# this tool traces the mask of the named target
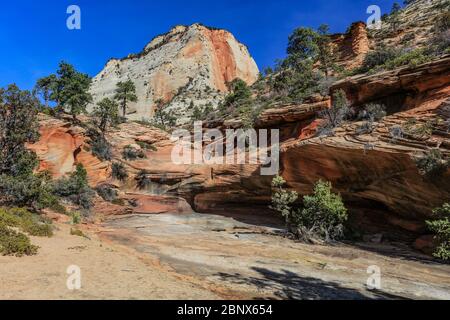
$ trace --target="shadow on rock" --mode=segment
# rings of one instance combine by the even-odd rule
[[[240,274],[231,274],[221,273],[217,274],[221,280],[237,284],[255,286],[260,289],[268,289],[274,292],[275,297],[280,299],[297,300],[364,300],[375,299],[380,300],[405,299],[404,297],[393,295],[378,291],[362,292],[356,289],[346,288],[335,282],[327,282],[319,279],[308,277],[303,277],[297,274],[287,270],[282,270],[279,272],[272,271],[267,269],[255,267],[251,269],[255,271],[261,276],[257,277],[246,277]],[[266,297],[258,297],[255,299],[269,299]]]

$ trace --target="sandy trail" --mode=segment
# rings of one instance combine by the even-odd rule
[[[343,245],[331,247],[311,246],[297,243],[278,235],[279,230],[271,227],[257,226],[221,216],[193,214],[189,215],[144,215],[117,217],[97,226],[90,227],[89,239],[70,235],[70,225],[57,224],[58,230],[53,238],[32,238],[33,242],[41,247],[38,255],[33,257],[0,257],[1,299],[256,299],[396,299],[401,298],[450,299],[450,266],[436,263],[413,254],[405,249],[383,246],[361,248]],[[68,291],[66,284],[68,276],[65,271],[71,265],[80,266],[82,274],[82,288],[78,291]],[[381,269],[381,290],[375,292],[366,290],[367,268],[374,265]]]
[[[84,238],[70,235],[70,225],[57,224],[58,230],[53,238],[32,238],[33,243],[41,247],[37,256],[17,258],[13,257],[0,257],[0,299],[113,299],[214,299],[219,297],[209,291],[198,287],[186,281],[181,281],[169,272],[161,271],[157,264],[153,264],[151,259],[144,261],[133,255],[103,243],[94,235],[90,233],[91,240]],[[69,290],[66,283],[68,278],[67,268],[72,265],[80,266],[82,288],[78,291]]]

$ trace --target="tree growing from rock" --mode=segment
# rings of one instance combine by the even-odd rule
[[[136,94],[136,88],[134,83],[129,79],[129,80],[122,82],[122,81],[117,84],[116,93],[114,98],[119,104],[122,109],[122,114],[125,120],[127,113],[127,109],[129,102],[137,102],[138,98]]]
[[[248,128],[253,127],[254,117],[254,111],[252,93],[246,82],[241,79],[237,78],[228,84],[230,92],[225,98],[224,102],[220,107],[221,114],[224,116],[231,115],[237,117],[242,121],[243,127]]]
[[[240,104],[250,102],[252,93],[246,82],[241,79],[235,79],[228,85],[231,93],[226,97],[225,102],[225,106],[235,108]]]
[[[152,125],[163,130],[166,130],[175,126],[176,125],[176,121],[177,119],[175,114],[166,110],[167,106],[162,99],[160,99],[156,101],[156,106],[155,111],[152,122]]]
[[[57,82],[57,78],[54,74],[49,76],[45,77],[38,80],[35,87],[35,90],[37,94],[41,95],[42,99],[44,100],[45,106],[47,109],[49,106],[49,102],[53,91]]]
[[[272,185],[273,189],[272,198],[272,204],[271,208],[277,211],[285,218],[288,229],[300,239],[306,242],[314,242],[317,240],[328,242],[344,238],[344,224],[348,218],[347,211],[340,195],[333,193],[331,183],[327,182],[319,181],[315,184],[313,194],[303,197],[303,205],[297,204],[298,198],[298,192],[285,190],[286,181],[282,177],[278,176],[273,179]]]
[[[402,9],[401,5],[397,2],[394,2],[392,7],[391,14],[396,14]]]
[[[391,13],[390,16],[390,21],[392,28],[392,29],[395,33],[398,29],[400,22],[400,13],[402,8],[401,7],[399,3],[395,2],[392,7]]]
[[[333,103],[331,107],[324,110],[319,113],[319,115],[323,120],[323,122],[319,128],[319,135],[333,135],[334,129],[340,126],[348,116],[350,111],[348,103],[345,92],[342,90],[338,90],[333,93]]]
[[[51,75],[48,77],[41,79],[41,85],[45,83],[45,88],[50,90],[46,92],[51,92],[49,96],[51,100],[56,102],[58,111],[67,111],[72,115],[74,120],[76,120],[77,115],[86,112],[86,108],[89,103],[92,102],[92,97],[89,91],[91,79],[88,75],[79,72],[70,64],[65,62],[61,62],[56,75]]]
[[[283,102],[291,102],[302,103],[304,99],[316,93],[322,92],[320,84],[323,80],[324,74],[327,79],[334,67],[333,59],[328,32],[328,26],[322,25],[318,31],[308,28],[299,28],[293,31],[288,40],[287,54],[287,58],[280,62],[271,83],[274,90],[281,97]]]
[[[304,68],[303,64],[308,60],[312,61],[312,64],[320,63],[320,68],[325,74],[327,78],[331,70],[334,67],[329,34],[329,25],[322,24],[316,31],[310,28],[299,28],[294,31],[289,38],[288,48],[287,50],[291,66],[295,68],[300,65],[303,70]]]
[[[99,128],[104,135],[106,134],[108,127],[117,123],[119,116],[119,110],[118,105],[115,101],[108,98],[104,98],[104,99],[97,103],[96,107],[94,109],[93,114],[97,119]]]
[[[329,30],[329,26],[323,23],[318,29],[317,45],[318,47],[318,59],[320,63],[320,68],[325,74],[328,79],[331,70],[335,68],[335,65],[333,60],[333,56],[331,48],[331,43]]]

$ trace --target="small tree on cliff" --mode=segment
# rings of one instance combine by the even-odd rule
[[[249,128],[253,126],[254,118],[254,101],[252,97],[252,92],[245,81],[241,79],[237,78],[228,84],[230,92],[226,97],[220,108],[222,115],[230,115],[235,116],[240,118],[244,127]]]
[[[400,22],[400,18],[401,6],[399,3],[395,2],[392,7],[391,13],[389,18],[390,20],[391,26],[393,31],[396,32],[398,29]]]
[[[391,14],[395,14],[399,13],[402,8],[400,4],[398,2],[394,2],[392,7]]]
[[[317,39],[318,39],[318,33],[311,28],[296,28],[293,32],[289,37],[288,41],[288,45],[287,52],[289,56],[292,60],[297,60],[300,62],[311,58],[316,61],[319,51]]]
[[[329,33],[329,26],[323,23],[316,31],[310,28],[299,28],[294,31],[289,38],[288,49],[288,59],[291,67],[304,69],[304,65],[309,59],[313,64],[320,63],[320,68],[328,78],[331,69],[333,68],[333,58],[331,48]]]
[[[231,93],[226,97],[225,102],[225,106],[233,108],[237,108],[239,105],[244,104],[251,102],[251,97],[252,93],[246,82],[241,79],[237,78],[228,84],[229,89]]]
[[[98,102],[94,110],[93,114],[97,119],[99,128],[104,136],[106,132],[108,127],[108,126],[112,125],[118,122],[119,114],[118,104],[114,101],[108,98],[106,98]]]
[[[53,90],[54,89],[57,82],[57,78],[54,74],[49,76],[45,77],[38,80],[35,86],[35,90],[37,94],[41,95],[42,99],[44,100],[45,106],[47,109],[49,107],[49,103]]]
[[[341,125],[348,116],[350,112],[349,104],[348,103],[345,92],[342,90],[338,90],[333,93],[333,103],[331,107],[324,110],[319,113],[319,116],[324,120],[320,127],[318,131],[319,135],[333,135],[335,128]]]
[[[152,125],[163,130],[166,130],[175,126],[176,124],[176,119],[177,121],[176,114],[175,114],[166,110],[167,106],[162,99],[158,99],[156,102],[155,112],[153,117],[152,124]]]
[[[128,80],[124,82],[120,82],[117,84],[116,93],[114,98],[119,104],[122,109],[122,114],[124,119],[126,118],[127,112],[127,107],[129,102],[137,102],[138,98],[136,94],[136,88],[134,83],[129,79],[130,80]]]
[[[50,82],[49,87],[52,91],[51,92],[50,99],[56,102],[58,110],[67,110],[73,117],[76,121],[76,116],[82,113],[85,113],[87,105],[92,101],[92,97],[89,91],[91,79],[87,74],[80,73],[71,65],[65,62],[60,62],[56,77],[54,75],[47,77]]]
[[[329,77],[330,71],[336,67],[333,61],[333,56],[331,48],[331,43],[329,31],[329,26],[323,23],[318,29],[317,45],[319,50],[318,55],[318,59],[320,62],[320,68],[325,74],[327,79]]]
[[[310,28],[301,28],[295,29],[289,37],[287,51],[288,56],[278,65],[276,74],[271,82],[274,90],[283,97],[283,101],[302,103],[303,100],[313,94],[321,91],[322,72],[327,78],[334,67],[333,58],[328,31],[328,26],[323,25],[316,31]]]

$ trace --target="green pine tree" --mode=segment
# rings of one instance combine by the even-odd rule
[[[40,95],[41,95],[45,103],[45,107],[47,108],[49,107],[49,103],[53,90],[54,89],[58,79],[57,79],[56,75],[51,75],[46,77],[45,77],[38,80],[35,86],[35,92]]]
[[[119,114],[119,110],[118,105],[115,101],[108,98],[106,98],[97,103],[97,104],[92,115],[98,119],[99,128],[104,135],[106,133],[108,126],[112,125],[118,122]]]
[[[53,91],[50,98],[58,103],[58,108],[69,112],[76,121],[76,116],[82,113],[85,113],[87,105],[93,100],[89,90],[91,82],[91,78],[86,74],[81,73],[75,70],[73,66],[65,62],[61,62],[57,74],[57,79],[53,86]]]
[[[129,102],[137,102],[138,98],[136,94],[136,88],[134,83],[129,79],[130,80],[128,80],[124,82],[118,82],[116,90],[116,94],[114,98],[119,104],[122,109],[123,117],[126,118],[127,112],[127,107]]]

